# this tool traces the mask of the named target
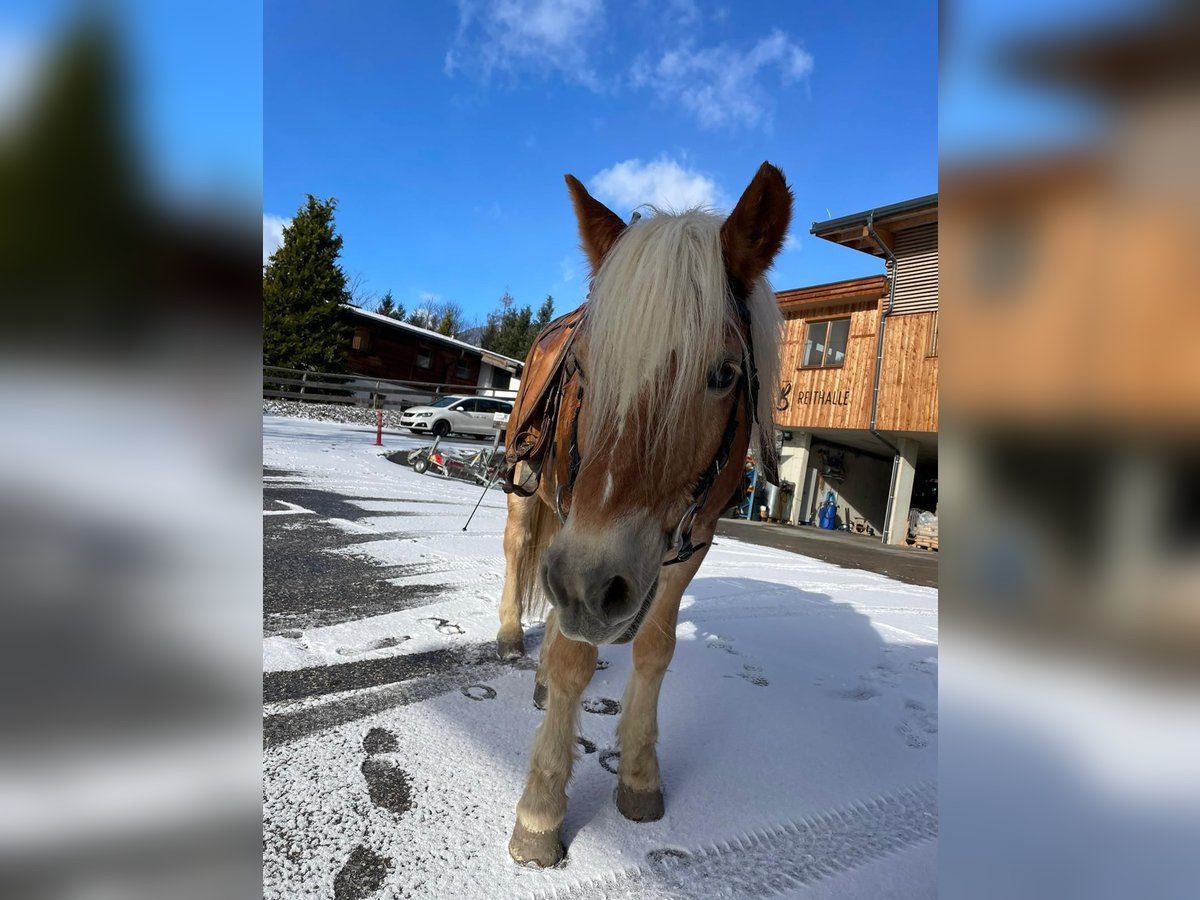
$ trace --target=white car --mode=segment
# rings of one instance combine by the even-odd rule
[[[511,414],[513,405],[511,401],[488,397],[450,395],[439,399],[428,405],[410,407],[401,414],[401,426],[410,429],[414,434],[429,433],[439,436],[458,433],[489,437],[493,436],[499,426],[495,418],[496,414]]]

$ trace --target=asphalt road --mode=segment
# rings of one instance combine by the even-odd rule
[[[263,635],[299,636],[304,630],[432,604],[447,590],[431,572],[428,583],[413,583],[413,566],[382,566],[367,559],[331,552],[362,540],[327,521],[396,516],[399,520],[391,536],[402,538],[410,524],[413,535],[420,531],[420,514],[367,512],[344,496],[287,480],[292,473],[264,468],[264,511],[292,510],[296,515],[264,515]],[[446,649],[263,674],[263,699],[273,707],[264,720],[264,743],[270,747],[403,704],[420,701],[487,678],[502,665],[490,640]],[[796,552],[844,566],[877,572],[911,584],[937,586],[937,554],[881,546],[877,541],[857,536],[722,519],[717,534]],[[279,703],[340,695],[319,705],[280,710]],[[540,640],[540,628],[527,635],[527,645],[534,650]],[[402,587],[389,582],[398,576],[409,576]],[[364,688],[376,689],[364,695],[351,694]],[[528,667],[534,655],[516,664]]]

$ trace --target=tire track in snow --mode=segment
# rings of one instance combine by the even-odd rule
[[[758,897],[778,895],[842,873],[930,840],[938,836],[936,785],[925,783],[776,826],[747,832],[698,850],[664,848],[648,852],[646,864],[534,896],[559,900],[625,896],[653,896],[657,898]]]

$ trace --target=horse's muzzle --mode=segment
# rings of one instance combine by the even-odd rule
[[[547,551],[541,567],[542,586],[556,611],[559,630],[569,638],[595,644],[628,642],[634,637],[656,594],[661,554],[659,541],[644,541],[639,533],[613,532],[598,540],[570,535],[565,528]]]

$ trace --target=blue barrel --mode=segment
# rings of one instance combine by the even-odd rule
[[[832,504],[826,504],[819,507],[818,522],[818,526],[823,529],[830,530],[835,530],[836,506]]]

